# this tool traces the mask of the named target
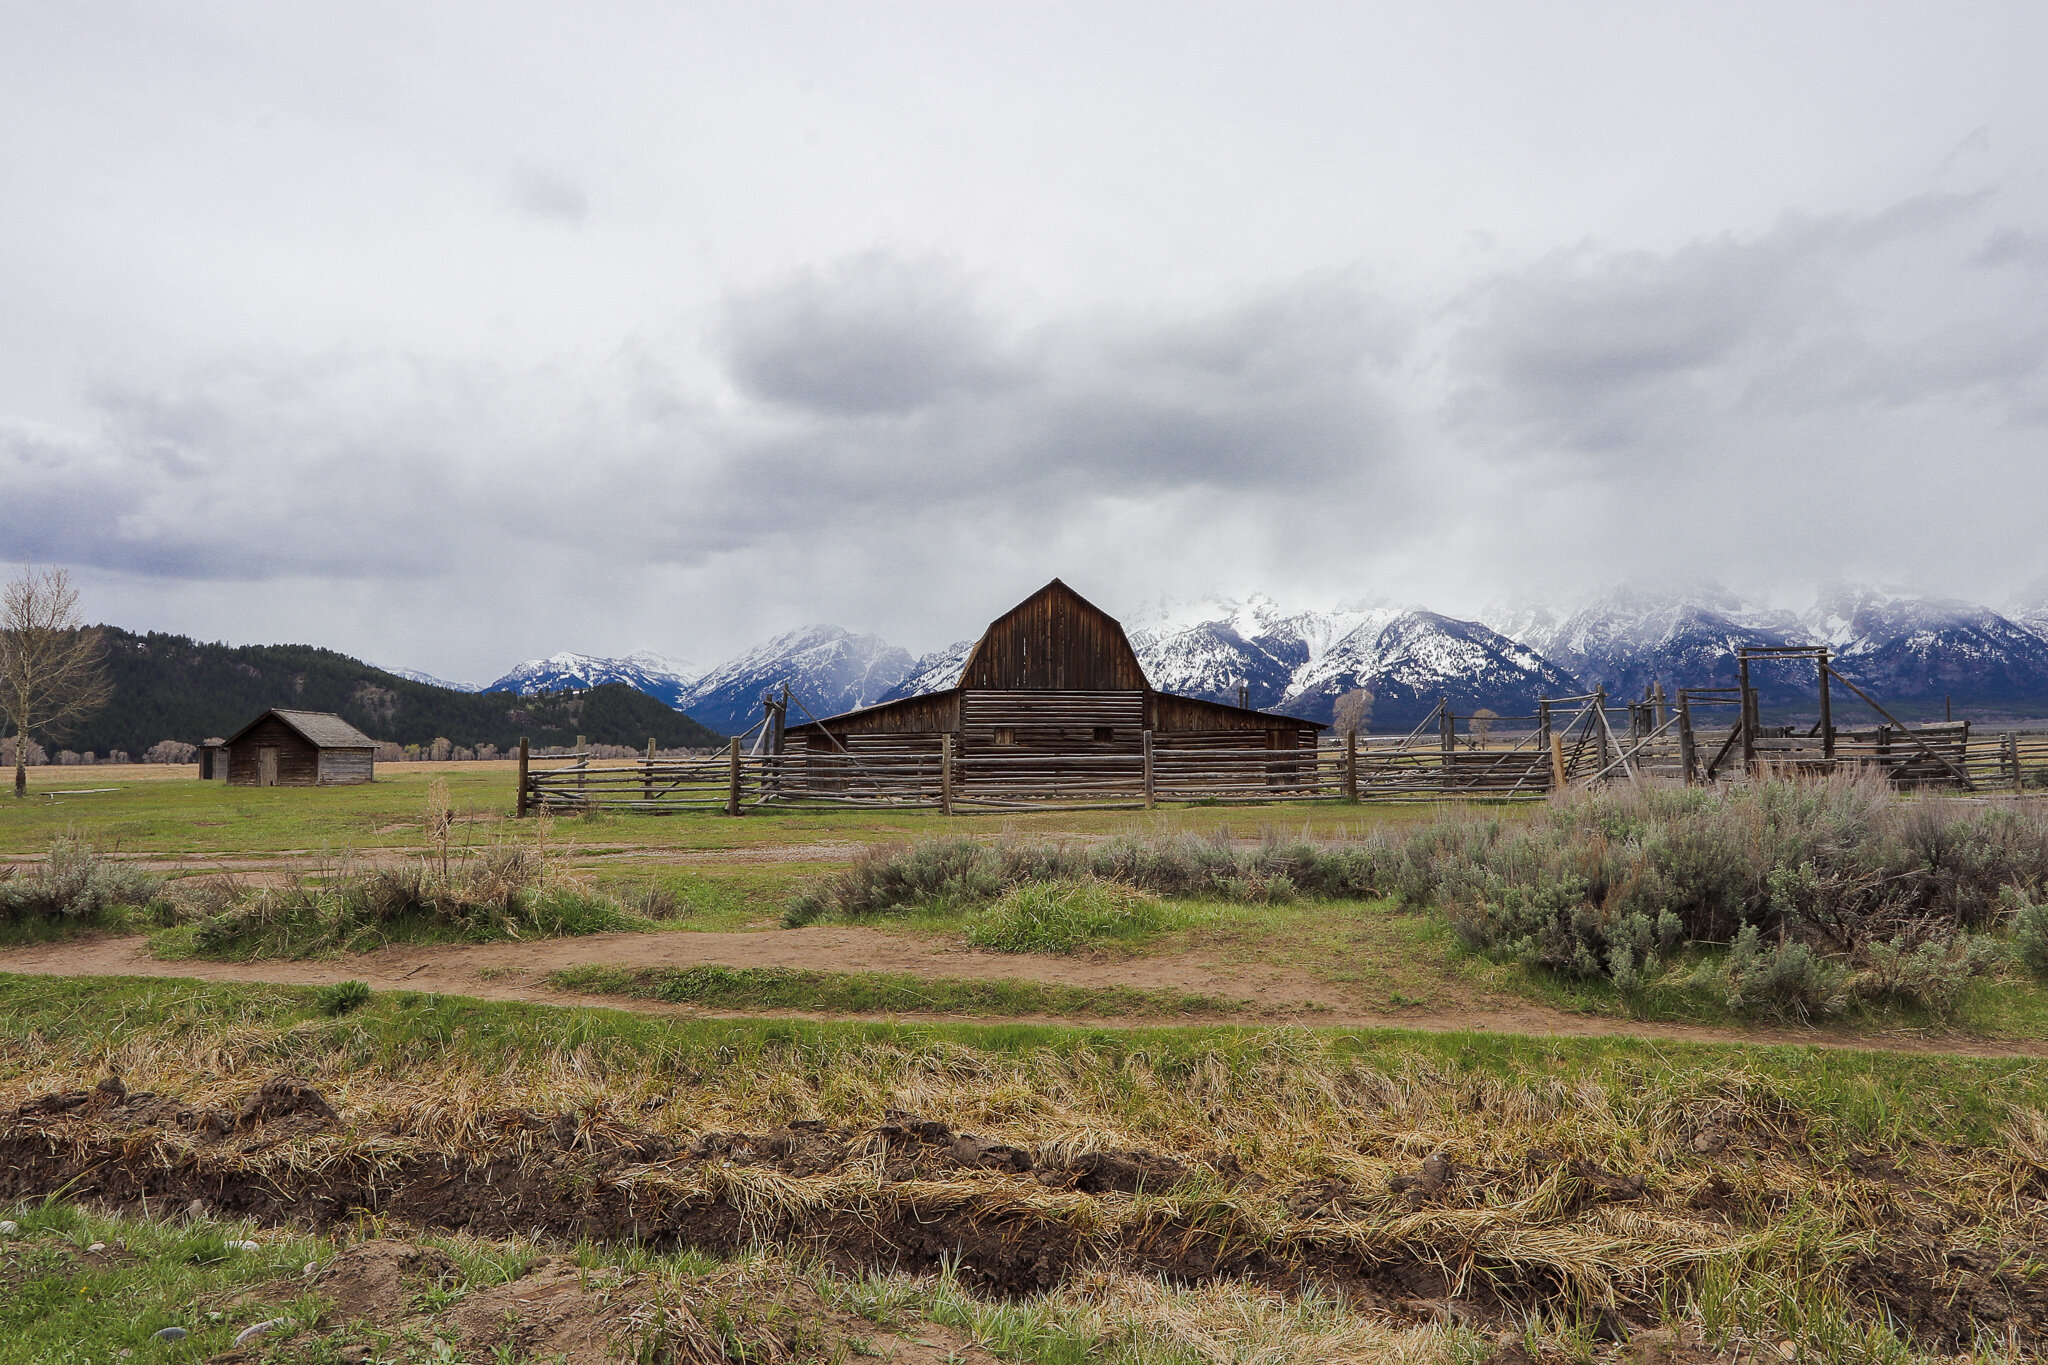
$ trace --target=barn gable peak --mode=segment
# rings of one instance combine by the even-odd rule
[[[959,688],[988,690],[1147,691],[1150,684],[1119,622],[1057,578],[991,623],[976,644],[961,672]]]

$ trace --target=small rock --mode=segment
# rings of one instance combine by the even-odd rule
[[[86,1247],[87,1253],[98,1253],[106,1250],[106,1244],[103,1242],[95,1242]]]
[[[161,1329],[152,1334],[152,1339],[167,1342],[176,1342],[184,1340],[189,1334],[185,1328],[176,1326],[169,1326]]]
[[[1724,1149],[1728,1142],[1727,1135],[1719,1130],[1710,1129],[1701,1132],[1693,1138],[1691,1145],[1695,1152],[1704,1155],[1713,1155]]]
[[[262,1250],[259,1243],[252,1241],[229,1241],[226,1246],[231,1250],[247,1253],[254,1253]]]
[[[194,1220],[203,1220],[207,1215],[208,1210],[205,1200],[195,1197],[187,1206],[185,1211],[187,1219]]]
[[[131,1358],[134,1354],[133,1348],[123,1348],[118,1354],[118,1358],[125,1359]]]
[[[288,1318],[273,1318],[252,1325],[242,1330],[234,1339],[234,1345],[240,1347],[257,1337],[288,1324]]]
[[[310,1278],[317,1273],[317,1263],[309,1262],[304,1266],[303,1275]]]
[[[18,1223],[12,1220],[0,1220],[0,1236],[13,1236],[18,1234],[20,1230]]]

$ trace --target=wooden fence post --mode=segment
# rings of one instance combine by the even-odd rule
[[[650,737],[648,741],[646,763],[644,774],[643,800],[650,803],[655,799],[654,786],[654,769],[656,749],[656,738]]]
[[[2017,733],[2008,731],[2005,737],[2005,750],[2010,759],[2013,792],[2017,795],[2024,795],[2024,782]]]
[[[733,737],[729,744],[729,766],[726,811],[728,816],[736,817],[740,815],[741,797],[741,743],[739,737]]]
[[[1550,734],[1549,743],[1552,783],[1552,792],[1563,791],[1567,784],[1566,766],[1563,748],[1563,736],[1554,730]]]
[[[579,754],[576,761],[578,802],[587,809],[588,801],[586,772],[588,765],[588,755],[584,752],[587,748],[587,737],[579,734],[576,739],[576,748]]]
[[[1156,808],[1156,788],[1154,750],[1154,732],[1149,728],[1142,731],[1142,772],[1144,805],[1147,810]]]
[[[1347,732],[1347,747],[1344,780],[1344,791],[1347,800],[1355,803],[1358,799],[1357,764],[1357,733],[1354,727]]]
[[[952,733],[941,734],[939,801],[941,813],[948,816],[953,815],[954,752]]]
[[[1819,690],[1818,694],[1819,710],[1818,722],[1821,734],[1824,757],[1832,762],[1835,757],[1835,730],[1832,722],[1830,680],[1831,671],[1826,650],[1822,650],[1819,657]]]
[[[518,818],[523,818],[527,815],[529,807],[529,740],[527,736],[521,736],[518,748],[518,792],[516,813]]]
[[[1697,752],[1688,695],[1682,688],[1679,693],[1678,706],[1679,737],[1683,780],[1688,786],[1696,783],[1698,775]]]
[[[1742,763],[1745,777],[1755,777],[1755,714],[1757,709],[1755,695],[1750,683],[1750,662],[1747,653],[1740,653],[1739,658],[1739,677],[1741,696]]]

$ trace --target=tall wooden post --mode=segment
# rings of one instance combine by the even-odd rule
[[[941,813],[950,816],[953,812],[954,778],[954,736],[950,733],[943,733],[941,737],[939,799]]]
[[[518,818],[524,818],[529,812],[529,737],[521,736],[518,748],[518,790],[516,814]]]
[[[1753,776],[1755,759],[1755,723],[1756,701],[1750,682],[1750,662],[1746,653],[1739,655],[1739,677],[1741,696],[1742,758],[1744,774]]]
[[[645,765],[642,800],[650,803],[655,799],[654,786],[654,769],[656,750],[656,738],[649,736]]]
[[[1347,732],[1347,746],[1344,779],[1344,793],[1347,800],[1355,803],[1358,799],[1357,762],[1358,758],[1357,733],[1355,727]]]
[[[1539,701],[1538,720],[1538,735],[1537,746],[1540,753],[1548,749],[1552,726],[1551,702],[1547,699],[1543,699]]]
[[[1549,738],[1549,748],[1551,768],[1551,789],[1554,793],[1563,791],[1567,783],[1567,777],[1562,734],[1553,731]]]
[[[733,817],[739,816],[741,805],[741,781],[742,767],[740,738],[734,737],[730,740],[728,755],[729,766],[726,814]]]
[[[2009,731],[2005,736],[2005,749],[2011,765],[2011,779],[2013,791],[2017,795],[2024,795],[2024,783],[2017,734]]]
[[[1448,698],[1441,698],[1439,708],[1440,747],[1443,755],[1446,769],[1450,764],[1455,744],[1455,717],[1449,707]]]
[[[1142,772],[1144,805],[1147,810],[1156,808],[1156,784],[1154,750],[1154,731],[1148,728],[1142,732]]]
[[[1592,722],[1589,733],[1597,743],[1598,766],[1596,773],[1604,772],[1610,763],[1607,741],[1610,728],[1605,722],[1605,685],[1598,685],[1595,691],[1592,702],[1593,713],[1589,718]]]
[[[1830,686],[1831,674],[1827,650],[1822,650],[1818,658],[1819,678],[1819,721],[1824,757],[1831,761],[1835,758],[1835,731],[1832,723]]]
[[[1679,739],[1683,780],[1689,786],[1698,780],[1698,760],[1688,696],[1682,688],[1678,695],[1678,713]]]
[[[1667,720],[1667,692],[1660,678],[1656,681],[1653,700],[1654,728],[1662,729]]]
[[[588,805],[587,779],[586,774],[588,764],[587,745],[587,737],[579,734],[576,739],[577,758],[576,762],[578,803],[587,809]]]

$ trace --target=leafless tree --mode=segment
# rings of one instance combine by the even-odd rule
[[[1485,748],[1489,740],[1491,724],[1499,715],[1492,710],[1487,708],[1481,708],[1472,713],[1469,721],[1470,747],[1477,749]]]
[[[63,568],[36,571],[31,567],[0,591],[0,722],[10,726],[18,737],[52,737],[76,725],[104,705],[112,691],[104,669],[104,646],[98,631],[85,628],[77,612],[78,595]],[[26,745],[16,744],[15,797],[26,797]]]
[[[1333,705],[1333,722],[1338,735],[1348,735],[1362,731],[1369,726],[1374,700],[1373,694],[1363,689],[1355,689],[1339,695]]]

